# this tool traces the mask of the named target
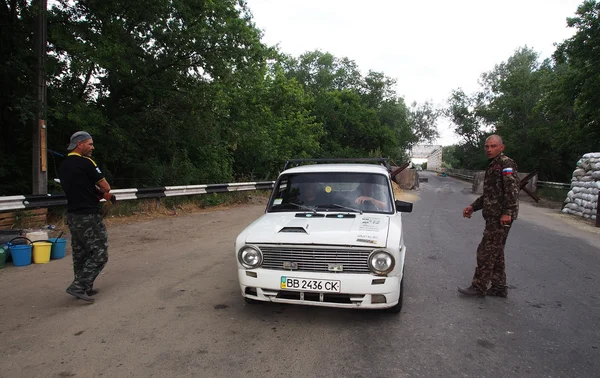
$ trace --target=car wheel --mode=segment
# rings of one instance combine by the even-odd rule
[[[386,309],[387,312],[394,313],[398,313],[401,311],[403,302],[403,289],[404,275],[403,273],[403,277],[400,283],[400,290],[399,299],[397,304],[390,308]]]

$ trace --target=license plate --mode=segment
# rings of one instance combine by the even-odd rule
[[[281,289],[302,291],[313,292],[330,292],[337,293],[341,292],[341,282],[336,280],[328,280],[312,279],[291,277],[285,276],[281,276],[280,287]]]

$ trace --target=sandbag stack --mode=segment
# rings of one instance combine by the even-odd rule
[[[598,194],[600,190],[600,153],[589,153],[584,155],[578,162],[571,181],[571,189],[568,194],[562,212],[583,217],[587,219],[595,220],[598,206]]]

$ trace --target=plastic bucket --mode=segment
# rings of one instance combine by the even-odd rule
[[[27,244],[29,239],[20,236],[22,230],[0,230],[0,245],[4,245],[7,254],[5,262],[11,262],[12,260],[9,245],[14,244],[12,245]]]
[[[67,239],[63,238],[51,238],[49,239],[52,243],[52,245],[50,258],[53,259],[60,259],[65,257]]]
[[[44,231],[34,231],[32,232],[26,233],[25,237],[31,242],[40,241],[47,241],[48,237],[48,232]]]
[[[14,245],[10,244],[9,248],[12,258],[14,266],[26,266],[31,264],[32,258],[32,246],[28,244],[20,245]]]
[[[41,264],[48,263],[50,260],[51,251],[52,243],[48,241],[34,241],[33,244],[32,255],[32,259],[35,264]]]
[[[8,254],[8,247],[4,245],[0,245],[0,269],[3,268],[4,268],[6,259]]]

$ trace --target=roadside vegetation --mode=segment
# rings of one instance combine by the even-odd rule
[[[154,218],[181,215],[201,211],[211,211],[222,208],[244,204],[266,205],[270,192],[263,190],[252,191],[217,193],[189,196],[173,197],[157,199],[147,199],[120,201],[115,204],[103,203],[101,211],[104,218],[109,223],[123,219],[136,217],[141,218]],[[47,225],[53,225],[58,230],[66,230],[66,206],[48,208]],[[44,224],[33,224],[24,217],[21,222],[16,223],[12,228],[44,227]]]
[[[537,187],[536,193],[539,197],[550,201],[562,204],[565,200],[570,189],[564,188],[547,188]]]
[[[420,142],[433,142],[438,136],[436,121],[443,116],[451,121],[462,142],[444,149],[444,167],[482,169],[486,163],[482,143],[492,131],[502,135],[507,146],[506,153],[516,160],[521,171],[539,170],[541,180],[566,182],[581,154],[600,150],[600,69],[596,51],[600,45],[600,3],[586,0],[566,23],[576,31],[573,37],[558,43],[552,58],[542,60],[533,47],[520,47],[505,61],[481,75],[481,88],[474,93],[453,89],[446,105],[438,109],[430,102],[408,104],[396,93],[397,83],[383,72],[369,71],[348,57],[337,57],[324,51],[310,51],[296,57],[261,42],[261,32],[255,25],[250,11],[243,0],[201,1],[131,0],[75,1],[59,0],[51,2],[48,10],[47,105],[43,109],[47,123],[49,193],[62,191],[54,181],[70,135],[80,129],[92,133],[97,148],[93,155],[114,188],[221,183],[274,179],[286,159],[308,157],[388,157],[399,165],[407,161],[407,149]],[[0,79],[4,86],[0,94],[0,196],[31,193],[31,128],[38,106],[31,90],[35,69],[32,46],[33,18],[39,11],[32,1],[0,1]]]
[[[420,141],[432,141],[437,135],[435,121],[438,113],[430,103],[408,105],[395,91],[395,81],[381,72],[369,71],[364,75],[353,60],[319,51],[312,51],[296,57],[261,42],[261,32],[254,24],[251,13],[243,1],[227,0],[210,2],[195,0],[168,1],[162,0],[130,0],[76,1],[59,0],[50,3],[48,12],[47,105],[45,109],[48,128],[49,192],[60,192],[60,186],[52,182],[70,136],[74,132],[85,129],[93,135],[96,148],[93,155],[114,188],[221,183],[273,179],[288,158],[353,157],[385,156],[401,164],[407,161],[407,148]],[[31,194],[31,127],[36,109],[31,87],[34,70],[32,45],[33,17],[38,11],[31,1],[2,1],[0,5],[0,74],[3,85],[0,100],[2,123],[0,129],[0,176],[11,178],[0,182],[0,195]]]

